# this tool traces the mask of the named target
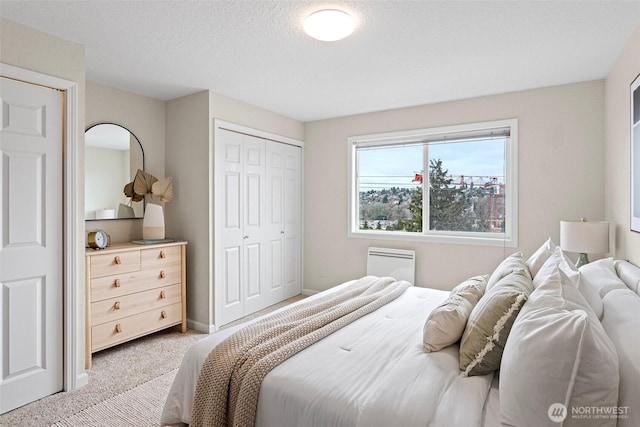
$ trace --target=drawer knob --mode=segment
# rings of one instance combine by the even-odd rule
[[[163,319],[167,317],[167,315],[166,311],[163,310],[161,313],[161,316]]]
[[[163,278],[163,280],[166,276],[164,271],[163,269],[160,273],[160,278]]]
[[[115,310],[119,310],[120,308],[120,302],[118,301],[117,300],[114,304],[114,308]]]
[[[115,287],[118,288],[122,285],[121,284],[120,279],[115,279],[114,284]]]
[[[166,297],[165,291],[164,290],[160,292],[160,298],[163,299]]]
[[[114,259],[115,264],[119,265],[121,264],[121,260],[119,256],[116,256]]]
[[[160,251],[160,258],[166,258],[166,255],[164,251]]]
[[[116,325],[115,329],[116,333],[120,333],[122,332],[122,328],[120,324],[116,324]]]

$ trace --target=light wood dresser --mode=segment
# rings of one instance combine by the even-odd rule
[[[186,332],[186,242],[176,242],[163,244],[141,245],[130,243],[113,244],[102,250],[86,249],[86,256],[86,366],[88,370],[91,366],[91,357],[93,353],[174,325],[181,325],[182,334]]]

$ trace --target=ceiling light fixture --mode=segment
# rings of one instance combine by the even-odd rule
[[[343,11],[332,9],[326,9],[317,11],[308,16],[304,23],[304,30],[309,36],[322,41],[336,41],[344,38],[350,35],[355,30],[355,22],[352,16]]]

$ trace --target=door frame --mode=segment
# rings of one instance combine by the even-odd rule
[[[78,373],[78,367],[82,366],[79,360],[79,342],[78,319],[79,307],[78,290],[83,283],[78,270],[79,263],[80,227],[78,223],[78,210],[80,193],[78,189],[79,185],[78,160],[78,83],[0,62],[0,75],[9,78],[32,84],[43,86],[59,90],[64,93],[63,114],[63,229],[63,391],[69,391],[74,390],[88,383],[88,376],[86,372]]]

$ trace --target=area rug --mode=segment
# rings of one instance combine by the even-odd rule
[[[176,369],[125,392],[86,409],[70,417],[53,424],[54,427],[102,427],[107,426],[120,427],[128,427],[132,426],[141,427],[155,427],[159,426],[162,408],[172,382],[176,374]]]

